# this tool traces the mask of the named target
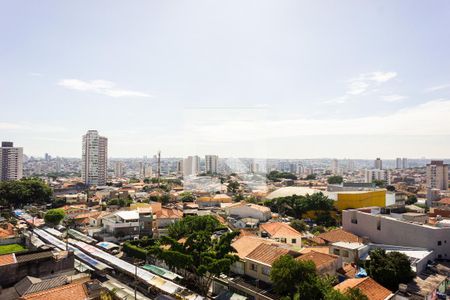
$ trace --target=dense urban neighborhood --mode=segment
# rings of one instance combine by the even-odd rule
[[[91,129],[83,138],[82,160],[54,158],[47,154],[43,158],[23,157],[23,149],[8,142],[2,142],[2,180],[0,184],[1,223],[0,232],[0,299],[61,299],[64,293],[71,299],[243,299],[445,299],[449,292],[450,250],[450,193],[448,189],[448,165],[442,161],[426,162],[402,159],[386,162],[378,158],[374,161],[290,160],[220,159],[217,155],[193,156],[182,159],[163,159],[158,152],[153,158],[113,160],[107,158],[108,140]]]

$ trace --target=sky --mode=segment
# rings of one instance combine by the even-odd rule
[[[355,0],[333,1],[266,0],[118,1],[110,0],[42,1],[0,0],[0,139],[12,141],[28,155],[43,156],[45,152],[55,156],[81,157],[81,137],[88,129],[95,129],[108,138],[110,157],[134,157],[151,156],[161,149],[163,157],[214,154],[225,157],[294,158],[384,158],[407,157],[450,158],[450,2],[445,0],[425,1],[403,0],[367,1]]]

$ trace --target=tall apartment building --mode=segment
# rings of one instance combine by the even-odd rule
[[[426,165],[427,184],[427,188],[430,189],[448,190],[448,166],[446,163],[445,165],[443,161],[431,161],[431,163]]]
[[[2,142],[0,150],[0,181],[9,180],[17,180],[23,177],[23,147],[14,147],[13,142]]]
[[[400,158],[396,158],[396,169],[401,169],[402,167],[402,159]]]
[[[105,185],[107,180],[107,138],[99,135],[97,130],[90,130],[82,137],[82,178],[83,182],[87,185]]]
[[[402,167],[403,169],[407,169],[408,167],[408,162],[407,158],[403,158],[402,161]]]
[[[122,177],[123,177],[124,173],[123,166],[123,162],[121,161],[116,161],[114,164],[114,173],[115,177],[119,178]]]
[[[184,177],[185,176],[197,175],[199,174],[200,166],[200,160],[199,156],[189,156],[183,160],[183,166],[182,168]]]
[[[206,173],[211,174],[217,174],[218,172],[218,155],[206,155],[205,158]]]
[[[382,160],[380,158],[376,158],[376,160],[374,162],[374,168],[376,169],[380,169],[381,171],[382,167]]]
[[[339,175],[340,173],[339,167],[339,163],[337,159],[333,159],[331,162],[331,171],[333,175]]]
[[[371,183],[375,180],[382,180],[389,184],[390,182],[389,173],[387,170],[375,169],[366,169],[365,172],[365,182],[367,183]]]

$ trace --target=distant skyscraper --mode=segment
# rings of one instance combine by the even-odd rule
[[[87,185],[105,185],[107,178],[107,138],[99,135],[97,130],[90,130],[82,137],[82,178],[83,182]]]
[[[446,163],[445,165],[443,161],[431,161],[431,163],[426,165],[427,184],[427,188],[430,189],[448,190],[448,166]]]
[[[400,158],[396,158],[396,169],[401,169],[402,167],[402,159]]]
[[[123,162],[121,161],[116,161],[114,164],[114,173],[115,177],[119,178],[122,177],[123,177],[124,173],[123,168]]]
[[[9,180],[17,180],[22,178],[23,174],[23,147],[14,147],[12,142],[2,142],[0,150],[0,181]]]
[[[339,169],[339,163],[337,159],[333,159],[331,162],[331,171],[333,175],[338,175],[340,174]]]
[[[189,156],[183,160],[183,168],[182,166],[184,176],[198,175],[199,174],[200,166],[200,158],[197,156]]]
[[[206,155],[205,158],[206,173],[213,174],[217,174],[218,172],[218,156],[216,155]]]
[[[402,167],[403,169],[407,169],[408,167],[408,162],[407,158],[403,158],[402,161]]]
[[[382,167],[382,160],[379,158],[377,158],[374,163],[374,168],[376,169],[380,169],[381,171]]]

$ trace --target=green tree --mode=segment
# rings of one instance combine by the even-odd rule
[[[415,195],[410,195],[406,198],[408,199],[404,202],[408,205],[411,205],[417,203],[418,199],[417,201],[417,196]]]
[[[231,245],[232,240],[238,235],[238,232],[227,232],[221,235],[219,239],[211,237],[215,231],[223,228],[219,222],[212,216],[187,216],[187,217],[173,224],[169,228],[169,236],[161,237],[158,244],[150,247],[147,252],[152,256],[164,261],[170,268],[178,273],[182,274],[185,279],[195,283],[199,288],[202,293],[206,295],[211,284],[214,276],[229,272],[231,264],[239,258],[233,254],[234,250]],[[179,241],[183,237],[183,242]]]
[[[315,180],[317,176],[316,174],[310,174],[308,175],[307,175],[305,179],[308,180]]]
[[[37,178],[24,178],[20,180],[10,181],[0,181],[0,205],[8,205],[12,207],[21,207],[26,204],[34,203],[39,204],[49,203],[52,199],[53,193],[52,189],[42,180]]]
[[[184,192],[180,193],[179,197],[182,202],[191,202],[195,201],[195,196],[190,192]]]
[[[227,187],[227,191],[230,193],[234,194],[239,190],[240,186],[239,182],[237,181],[230,180],[228,183]]]
[[[394,251],[388,253],[383,249],[376,249],[371,251],[370,252],[370,260],[364,262],[365,267],[369,276],[385,287],[393,291],[397,290],[400,283],[407,283],[413,278],[414,274],[412,270],[407,256],[402,253]]]
[[[283,295],[289,295],[291,298],[295,294],[298,288],[298,284],[301,282],[309,282],[311,278],[315,273],[315,266],[313,262],[309,261],[302,261],[296,260],[290,255],[283,255],[278,258],[272,265],[270,274],[270,278],[273,284],[275,290],[278,294]]]
[[[49,210],[48,210],[44,217],[45,223],[51,225],[51,226],[55,226],[57,225],[64,219],[65,215],[66,215],[64,210],[62,209],[51,209]]]
[[[330,176],[327,180],[328,184],[339,184],[343,183],[343,177],[341,176]]]
[[[376,187],[383,188],[386,186],[386,181],[384,180],[376,180],[376,179],[372,181],[373,185],[374,183]]]
[[[308,230],[308,226],[305,221],[297,219],[295,219],[290,222],[290,226],[292,227],[296,230],[300,232],[303,232]]]

